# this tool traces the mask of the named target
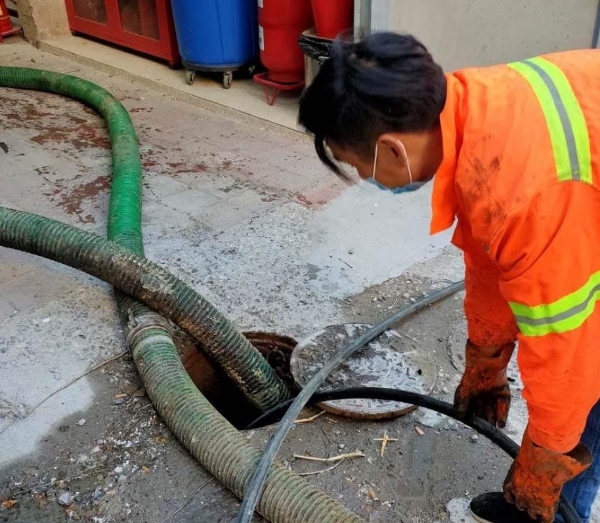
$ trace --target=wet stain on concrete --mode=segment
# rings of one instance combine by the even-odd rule
[[[87,120],[73,115],[67,115],[67,118],[72,122],[79,125],[83,124],[87,122]]]
[[[169,156],[172,152],[167,150],[154,148],[141,154],[142,167],[147,170],[156,168],[160,173],[168,176],[175,177],[180,174],[187,173],[202,173],[209,172],[211,168],[211,164],[215,164],[215,160],[203,161],[199,161],[196,159],[184,160],[181,156],[177,155],[177,161],[171,160]],[[229,164],[226,169],[231,167],[231,161]]]
[[[158,165],[158,161],[153,159],[152,159],[142,156],[142,167],[145,169],[149,169]]]
[[[340,195],[343,189],[342,186],[334,186],[323,185],[323,186],[314,188],[297,195],[294,201],[308,208],[317,208],[327,204],[330,201]]]
[[[4,107],[8,110],[2,115],[6,120],[15,121],[35,122],[36,120],[47,117],[54,117],[56,113],[41,110],[35,103],[29,102],[21,102],[20,100],[18,110],[14,110],[12,105]],[[48,109],[52,109],[52,107],[48,107]]]
[[[56,202],[58,206],[62,208],[68,215],[76,215],[82,223],[95,223],[95,218],[90,214],[83,215],[83,202],[95,197],[102,192],[110,188],[110,177],[106,176],[101,176],[90,182],[84,183],[71,187],[58,186],[52,193],[45,195],[50,196],[51,200]]]
[[[110,150],[110,143],[106,135],[106,130],[95,123],[76,118],[81,123],[76,127],[48,127],[42,132],[31,138],[31,141],[41,145],[50,143],[63,144],[68,144],[79,150],[87,148],[97,148],[105,150]]]
[[[65,182],[69,179],[72,180],[77,179],[82,177],[82,175],[78,174],[74,176],[68,176],[69,173],[62,171],[55,166],[50,165],[46,165],[34,169],[35,172],[43,179],[49,183],[54,184],[60,184]],[[80,166],[75,166],[72,168],[78,172],[83,168]],[[62,174],[57,174],[60,172]]]

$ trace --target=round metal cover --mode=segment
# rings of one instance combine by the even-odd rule
[[[363,348],[332,372],[319,391],[325,391],[336,388],[359,387],[382,387],[400,389],[428,395],[432,390],[437,376],[437,366],[424,351],[414,349],[410,344],[410,340],[403,338],[397,331],[389,330]],[[302,388],[316,374],[327,360],[353,340],[366,332],[373,325],[363,324],[342,324],[329,326],[301,341],[292,353],[290,365],[292,374],[297,384]],[[336,414],[357,419],[380,419],[396,417],[414,410],[415,406],[400,402],[364,399],[349,399],[324,402],[318,405],[323,409]]]

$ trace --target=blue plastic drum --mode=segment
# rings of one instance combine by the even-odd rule
[[[258,54],[258,45],[257,0],[171,0],[178,45],[183,65],[187,68],[186,78],[189,85],[193,83],[196,71],[212,71],[225,73],[223,83],[226,88],[231,85],[232,72],[253,64]]]

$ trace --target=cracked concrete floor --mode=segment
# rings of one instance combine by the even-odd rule
[[[36,67],[78,75],[106,87],[127,107],[138,130],[144,170],[144,235],[147,255],[188,282],[244,330],[274,331],[301,339],[329,324],[348,322],[374,322],[412,298],[462,276],[461,256],[448,245],[449,234],[428,237],[429,193],[427,188],[407,198],[391,196],[365,186],[347,187],[337,182],[316,160],[310,142],[299,135],[269,131],[260,124],[225,117],[167,97],[130,82],[37,50],[18,40],[0,47],[0,64]],[[96,522],[135,521],[150,523],[200,521],[233,522],[240,503],[204,471],[175,440],[150,405],[125,347],[110,288],[90,277],[42,259],[0,247],[0,502],[0,522],[83,520]],[[474,494],[500,487],[510,460],[471,431],[428,412],[417,412],[386,422],[356,422],[329,415],[295,427],[281,453],[280,460],[372,523],[466,521],[465,502]],[[73,101],[45,93],[0,89],[1,205],[34,212],[104,235],[110,182],[110,151],[103,122],[93,112]],[[465,338],[460,295],[397,327],[413,350],[420,351],[439,367],[434,395],[449,401],[460,376],[449,355]],[[327,457],[358,450],[366,454],[328,471],[293,454]],[[518,386],[508,435],[519,440],[525,419]],[[272,428],[246,432],[248,440],[261,447]],[[381,458],[377,440],[385,432],[396,439]]]

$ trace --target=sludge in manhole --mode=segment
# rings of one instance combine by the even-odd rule
[[[175,339],[184,366],[194,383],[212,405],[231,423],[238,429],[243,429],[263,413],[249,402],[225,374],[191,339],[184,335],[176,334]],[[275,370],[279,376],[283,380],[291,387],[295,395],[296,391],[290,368],[290,357],[297,343],[293,338],[273,333],[261,332],[243,332],[242,334],[251,342]]]

